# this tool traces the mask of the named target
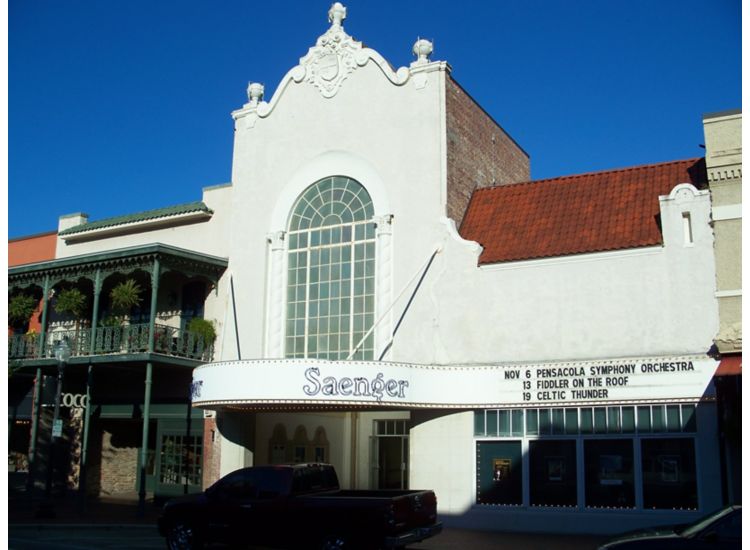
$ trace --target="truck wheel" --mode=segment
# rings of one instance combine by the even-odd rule
[[[318,548],[321,550],[344,550],[352,548],[347,538],[341,534],[335,533],[324,536]]]
[[[202,546],[197,538],[193,529],[189,524],[178,522],[172,525],[167,533],[166,540],[168,550],[199,550]]]

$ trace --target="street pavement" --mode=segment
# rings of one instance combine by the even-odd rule
[[[15,550],[149,550],[165,548],[165,542],[156,529],[156,522],[161,508],[149,500],[143,514],[138,514],[137,495],[133,493],[90,500],[83,504],[74,491],[48,501],[38,489],[27,494],[23,478],[9,477],[8,524],[8,548]],[[606,537],[539,534],[526,534],[477,531],[446,527],[442,533],[421,543],[410,545],[410,550],[595,550]],[[40,518],[39,513],[45,504],[52,504],[53,517]]]
[[[144,550],[164,549],[165,545],[164,539],[160,537],[155,527],[150,525],[85,525],[27,525],[9,525],[8,548],[12,550]],[[502,533],[463,530],[447,528],[439,535],[421,543],[410,545],[410,550],[595,550],[603,538],[582,536]]]

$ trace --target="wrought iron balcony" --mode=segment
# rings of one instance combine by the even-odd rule
[[[54,358],[54,346],[60,340],[67,338],[73,357],[92,355],[91,332],[87,327],[76,330],[54,331],[46,335],[44,349],[40,350],[40,334],[13,335],[9,337],[8,358],[14,360]],[[196,333],[161,324],[155,324],[153,353],[174,357],[185,358],[208,363],[213,357],[213,343],[206,342],[202,336]],[[118,355],[142,353],[148,352],[149,342],[149,323],[108,327],[98,327],[95,331],[93,355]]]

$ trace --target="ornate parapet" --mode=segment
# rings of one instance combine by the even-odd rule
[[[387,79],[395,86],[403,86],[415,74],[422,75],[414,82],[418,90],[426,85],[425,73],[437,70],[446,70],[449,66],[444,62],[430,62],[429,57],[433,49],[432,43],[423,39],[418,40],[413,47],[413,52],[418,58],[409,68],[401,67],[394,71],[390,64],[376,51],[365,47],[344,31],[343,22],[346,17],[346,8],[338,1],[329,8],[328,17],[331,27],[317,39],[315,46],[311,47],[296,67],[292,68],[283,78],[269,102],[262,101],[263,87],[259,84],[253,83],[248,86],[248,102],[240,109],[231,113],[235,120],[245,119],[245,128],[252,128],[259,118],[266,118],[271,114],[283,93],[293,83],[307,83],[317,88],[323,97],[329,99],[337,95],[343,84],[352,73],[372,61]]]

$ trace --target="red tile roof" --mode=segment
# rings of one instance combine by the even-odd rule
[[[658,245],[662,243],[659,213],[659,195],[668,195],[676,184],[691,183],[700,189],[706,185],[705,164],[702,158],[655,164],[477,189],[473,194],[460,230],[462,237],[480,243],[484,248],[478,263],[484,264]]]

